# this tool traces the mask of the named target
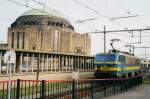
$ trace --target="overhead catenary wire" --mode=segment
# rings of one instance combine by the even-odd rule
[[[87,20],[78,20],[78,21],[76,21],[76,23],[84,23],[86,25],[84,22],[82,22],[82,21],[89,21],[89,20],[94,20],[97,19],[97,17],[96,18],[88,19]],[[43,4],[35,0],[32,0],[34,2],[42,6]],[[65,15],[74,20],[77,20],[78,19],[73,18],[67,15]],[[52,9],[52,8],[45,4],[45,7]],[[100,37],[101,39],[105,39],[103,37]],[[80,22],[81,21],[81,22]]]
[[[143,29],[130,29],[118,30],[109,30],[105,32],[110,33],[116,33],[121,32],[119,33],[124,32],[137,31],[143,31],[141,32],[146,31],[148,31],[149,30],[150,32],[150,28],[147,28]],[[104,33],[104,31],[98,31],[94,32],[92,31],[88,33]]]
[[[93,21],[91,20],[99,19],[97,17],[96,18],[92,18],[81,20],[79,20],[75,23],[83,23],[89,21]]]
[[[74,21],[74,23],[80,23],[85,25],[89,27],[87,28],[90,28],[91,30],[92,27],[87,24],[83,22],[78,22],[81,21],[86,21],[84,20],[79,20],[69,16],[65,14],[60,12],[60,11],[53,9],[54,11],[58,12],[67,17]],[[52,8],[45,3],[39,2],[35,0],[31,0],[34,2],[37,4],[38,4],[45,7],[45,8],[52,9]],[[96,18],[98,17],[91,19],[92,20],[98,19]],[[97,29],[93,28],[94,29],[96,30]],[[89,19],[88,18],[88,20],[89,20]]]
[[[18,5],[26,7],[32,9],[40,11],[44,13],[46,13],[44,10],[43,8],[43,10],[35,8],[26,4],[21,3],[13,0],[8,0],[8,1]],[[70,18],[75,21],[74,23],[78,20],[76,19],[71,17],[65,14],[65,15],[57,10],[53,9],[44,3],[45,5],[44,6],[52,10],[60,13],[65,16]],[[39,2],[35,0],[31,0],[34,2],[42,6],[43,6],[43,3]],[[92,27],[84,23],[83,24],[87,26],[91,29],[92,29]],[[93,29],[97,30],[94,28],[93,28]],[[28,3],[29,5],[29,2]]]
[[[84,4],[86,3],[81,2],[78,0],[74,0],[75,2],[86,8],[100,16],[104,17],[105,18],[111,22],[115,25],[122,27],[126,27],[121,24],[114,22],[116,21],[110,20],[113,18],[111,17],[106,16],[99,11],[95,9],[90,7],[91,6]]]
[[[138,15],[131,15],[133,16],[129,15],[131,16],[123,16],[111,18],[112,21],[118,19],[125,19],[129,18],[138,17]]]
[[[126,11],[127,14],[131,14],[131,11],[130,11],[119,2],[117,1],[119,0],[113,0],[121,9]]]
[[[7,0],[18,5],[22,6],[36,10],[40,11],[44,13],[47,13],[43,10],[41,10],[28,5],[26,5],[30,3],[29,2],[26,4],[21,3],[13,0]],[[77,22],[77,19],[71,17],[67,15],[65,15],[58,11],[54,9],[53,9],[47,5],[45,4],[44,6],[48,8],[58,12],[65,16],[69,17],[70,18],[75,21],[76,20]],[[39,2],[35,0],[31,0],[34,2],[42,6],[43,6],[43,3]],[[85,23],[82,24],[89,26],[87,27],[91,28],[93,28]],[[120,24],[116,23],[115,24],[122,27]],[[97,11],[95,10],[95,12],[99,12]],[[96,28],[95,30],[97,30]]]
[[[13,2],[11,1],[15,2],[15,3],[20,5],[26,7],[33,9],[38,10],[43,12],[43,10],[40,10],[28,5],[27,7],[27,4],[23,4],[15,1],[13,0],[7,0],[9,1]],[[36,0],[34,0],[34,1],[35,1]],[[40,4],[41,4],[41,3],[40,2]]]
[[[44,13],[47,13],[43,10],[37,9],[26,4],[23,4],[19,2],[17,2],[13,0],[7,0],[18,5],[22,6],[36,10],[40,11]],[[31,0],[38,4],[42,6],[43,4],[36,1],[37,0]],[[46,7],[53,10],[58,12],[57,10],[53,9],[47,5],[45,5]],[[77,20],[75,18],[69,17],[72,18],[73,20]],[[105,39],[101,37],[99,37],[102,39]],[[59,12],[60,13],[62,14],[63,13]],[[85,22],[84,25],[86,25]],[[29,3],[28,2],[28,4],[29,4]],[[91,28],[91,27],[90,26],[90,28]]]
[[[75,2],[81,5],[94,12],[95,13],[96,13],[101,16],[105,18],[111,18],[109,17],[108,17],[98,11],[99,10],[94,9],[87,5],[77,0],[74,0]]]
[[[110,33],[113,34],[126,37],[139,37],[141,36],[134,36],[136,35],[131,36],[130,34],[128,35],[120,33]],[[147,38],[148,37],[150,37],[150,35],[142,35],[141,37]]]
[[[22,6],[36,10],[43,12],[43,11],[30,6],[29,5],[18,2],[17,2],[13,0],[6,0],[8,1],[18,5]]]

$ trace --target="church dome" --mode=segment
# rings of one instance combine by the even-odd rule
[[[64,16],[59,12],[55,10],[51,9],[31,9],[33,10],[29,10],[22,14],[21,16],[34,16],[32,15],[39,16],[37,15],[44,16],[55,17],[59,17],[64,18]]]
[[[31,9],[33,10],[29,10],[24,13],[19,17],[17,18],[15,22],[11,24],[11,27],[22,26],[26,27],[31,26],[35,27],[40,26],[58,27],[62,27],[67,28],[73,30],[74,30],[74,28],[68,20],[59,12],[55,10],[51,9]]]

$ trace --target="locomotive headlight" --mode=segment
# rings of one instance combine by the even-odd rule
[[[96,66],[95,70],[99,69],[97,68]]]
[[[116,71],[117,69],[118,68],[113,68],[113,71]]]

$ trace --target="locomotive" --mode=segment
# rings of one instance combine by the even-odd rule
[[[96,54],[95,59],[95,68],[96,66],[95,73],[95,77],[98,78],[126,78],[134,76],[137,76],[141,74],[141,72],[140,59],[132,54],[131,53],[115,51],[111,51],[108,53],[102,53]]]

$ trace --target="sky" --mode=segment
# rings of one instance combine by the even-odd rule
[[[150,28],[150,8],[149,3],[150,5],[150,0],[0,0],[0,42],[2,43],[6,43],[7,41],[7,31],[11,24],[12,23],[16,20],[16,18],[23,14],[25,12],[33,8],[40,9],[48,9],[50,8],[58,11],[63,14],[64,17],[69,20],[74,27],[75,27],[75,31],[79,33],[88,33],[91,37],[92,50],[91,53],[94,54],[104,52],[104,39],[103,34],[99,33],[91,33],[89,32],[102,31],[104,30],[104,26],[106,26],[106,31],[109,30],[113,30],[134,29],[139,29]],[[133,45],[136,47],[141,47],[143,46],[150,47],[150,31],[143,31],[141,32],[142,36],[141,40],[142,42],[141,44],[133,42],[139,42],[140,40],[140,32],[135,32],[131,33],[127,32],[112,33],[106,34],[106,47],[107,51],[111,49],[110,43],[111,39],[118,39],[121,41],[114,42],[114,47],[117,49],[124,51],[129,51],[129,48],[123,47],[129,43],[134,43]],[[149,49],[136,48],[135,52],[137,56],[146,57],[144,56],[149,57],[150,52]]]

